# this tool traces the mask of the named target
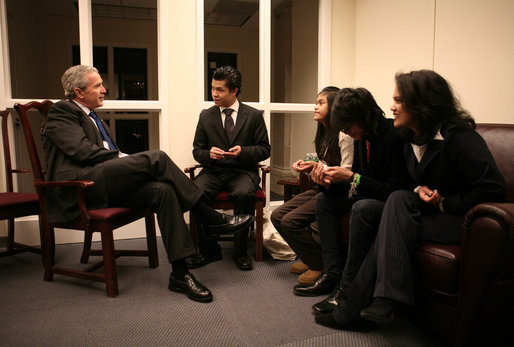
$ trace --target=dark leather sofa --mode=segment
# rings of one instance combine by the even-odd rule
[[[481,204],[468,211],[463,224],[461,245],[454,246],[435,244],[423,245],[413,254],[416,285],[416,304],[414,315],[418,323],[428,331],[436,335],[446,344],[459,346],[478,345],[493,345],[497,342],[502,344],[510,337],[514,346],[514,247],[514,189],[514,125],[498,124],[477,124],[477,130],[486,141],[507,184],[507,194],[509,203],[487,203]],[[344,242],[348,242],[348,215],[344,214],[340,219]],[[307,175],[301,175],[298,184],[301,190],[307,189],[309,184]],[[314,238],[319,240],[316,222],[311,225]]]

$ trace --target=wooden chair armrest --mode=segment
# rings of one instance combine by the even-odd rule
[[[304,192],[310,189],[315,185],[310,176],[304,172],[301,172],[298,179],[300,188],[300,192]]]
[[[69,186],[76,186],[83,189],[84,188],[90,187],[95,185],[95,181],[34,181],[33,184],[36,188],[39,187],[43,188],[46,187]]]
[[[23,169],[12,169],[11,172],[14,173],[29,173],[33,172],[31,170]]]
[[[36,188],[38,192],[39,198],[45,200],[45,195],[44,190],[48,187],[76,187],[77,191],[77,200],[81,216],[85,221],[90,220],[90,216],[85,199],[85,195],[84,190],[95,185],[95,181],[34,181],[33,184]]]
[[[256,165],[260,168],[261,172],[262,189],[265,193],[266,191],[266,182],[267,184],[266,174],[270,173],[270,167],[266,165],[260,164]]]
[[[186,174],[189,173],[190,179],[194,181],[195,175],[196,168],[197,169],[204,167],[200,164],[198,164],[190,167],[186,167],[184,170],[184,171]]]

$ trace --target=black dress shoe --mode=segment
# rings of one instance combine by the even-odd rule
[[[234,256],[233,259],[235,264],[238,269],[245,271],[252,270],[253,267],[251,258],[249,256],[245,255],[241,256]]]
[[[322,295],[329,294],[333,291],[336,285],[338,284],[336,278],[332,277],[325,273],[323,273],[316,281],[313,285],[296,285],[294,288],[294,293],[299,296],[318,296]]]
[[[212,262],[215,262],[223,259],[223,258],[221,250],[220,248],[219,250],[211,253],[206,253],[205,255],[199,254],[194,254],[190,256],[185,258],[186,266],[190,269],[194,269],[202,267]]]
[[[326,313],[330,313],[337,307],[339,299],[341,298],[344,292],[344,290],[339,286],[337,286],[331,294],[325,299],[317,303],[312,306],[313,312],[316,314]]]
[[[329,327],[334,329],[343,330],[357,331],[366,332],[370,330],[374,327],[374,323],[366,321],[360,320],[345,323],[341,323],[337,322],[331,313],[321,313],[315,316],[315,322],[318,324]]]
[[[172,274],[170,274],[169,283],[169,290],[176,292],[183,292],[192,300],[200,302],[210,302],[213,298],[212,294],[209,289],[208,289],[198,281],[196,279],[191,273],[185,275],[183,280],[179,280],[174,278]]]
[[[391,322],[396,319],[399,309],[399,303],[393,300],[383,297],[376,297],[370,307],[361,310],[360,314],[361,318],[368,321],[381,322]]]
[[[205,230],[210,237],[214,236],[228,234],[233,234],[248,228],[253,223],[254,219],[253,215],[244,214],[232,216],[226,214],[222,214],[222,216],[225,221],[225,223],[213,225],[205,225]]]

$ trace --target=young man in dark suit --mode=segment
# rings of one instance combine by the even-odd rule
[[[208,109],[201,112],[196,131],[193,146],[193,157],[204,167],[195,180],[196,184],[208,199],[213,199],[219,191],[226,190],[229,194],[230,199],[235,202],[235,214],[254,214],[254,197],[260,181],[257,164],[269,157],[271,148],[269,143],[267,129],[261,112],[249,106],[239,102],[237,98],[241,90],[241,75],[238,70],[230,66],[224,66],[215,70],[212,77],[211,92],[215,105]],[[199,267],[222,258],[221,250],[216,239],[206,237],[205,233],[199,232],[199,244],[201,256],[188,258],[188,267]],[[248,229],[236,234],[233,259],[237,267],[242,270],[252,270],[252,263],[247,254],[247,247]]]
[[[220,214],[202,202],[202,192],[183,173],[163,151],[155,150],[128,155],[121,152],[114,142],[108,127],[94,114],[94,109],[102,106],[106,90],[96,68],[90,66],[78,65],[68,69],[62,76],[62,83],[67,100],[60,101],[53,105],[49,111],[47,121],[41,135],[46,155],[48,180],[94,180],[96,185],[86,191],[86,200],[89,208],[104,208],[109,206],[150,207],[156,212],[162,237],[172,269],[169,280],[169,290],[183,292],[192,300],[203,302],[213,301],[211,292],[204,286],[187,270],[185,258],[196,252],[182,213],[192,209],[207,226],[208,231],[214,233],[238,232],[242,228],[247,228],[254,221],[251,215],[233,217]],[[71,221],[79,216],[75,189],[59,188],[48,192],[47,197],[48,218],[52,221]]]

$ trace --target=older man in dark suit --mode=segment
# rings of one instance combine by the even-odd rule
[[[97,69],[91,66],[77,65],[68,69],[62,76],[62,82],[67,100],[58,102],[51,107],[46,124],[41,135],[46,154],[48,180],[94,180],[96,185],[86,191],[86,200],[90,208],[102,208],[110,206],[151,207],[156,213],[162,237],[172,269],[169,280],[169,290],[183,292],[192,300],[203,302],[212,301],[212,293],[196,279],[187,269],[185,258],[196,252],[182,213],[192,209],[208,227],[208,231],[214,233],[236,232],[249,226],[254,221],[252,216],[231,216],[219,214],[202,201],[202,192],[182,172],[164,152],[157,150],[142,152],[131,155],[122,153],[114,142],[108,127],[94,114],[94,109],[102,106],[106,91]],[[53,221],[71,221],[79,215],[75,191],[68,188],[59,188],[48,192],[48,217]]]
[[[238,70],[230,66],[224,66],[215,70],[212,77],[211,92],[215,105],[208,109],[201,112],[196,131],[193,146],[193,156],[204,167],[197,177],[195,182],[207,198],[213,199],[220,190],[228,190],[230,199],[235,202],[235,214],[254,214],[254,197],[260,181],[257,164],[270,156],[270,147],[266,126],[261,112],[249,106],[239,102],[237,98],[241,90],[241,75]],[[193,267],[199,267],[222,258],[221,250],[216,239],[206,237],[205,233],[199,232],[199,244],[201,256],[188,258],[188,266]],[[236,234],[233,258],[237,267],[242,270],[252,270],[252,261],[247,255],[247,246],[248,230]]]

